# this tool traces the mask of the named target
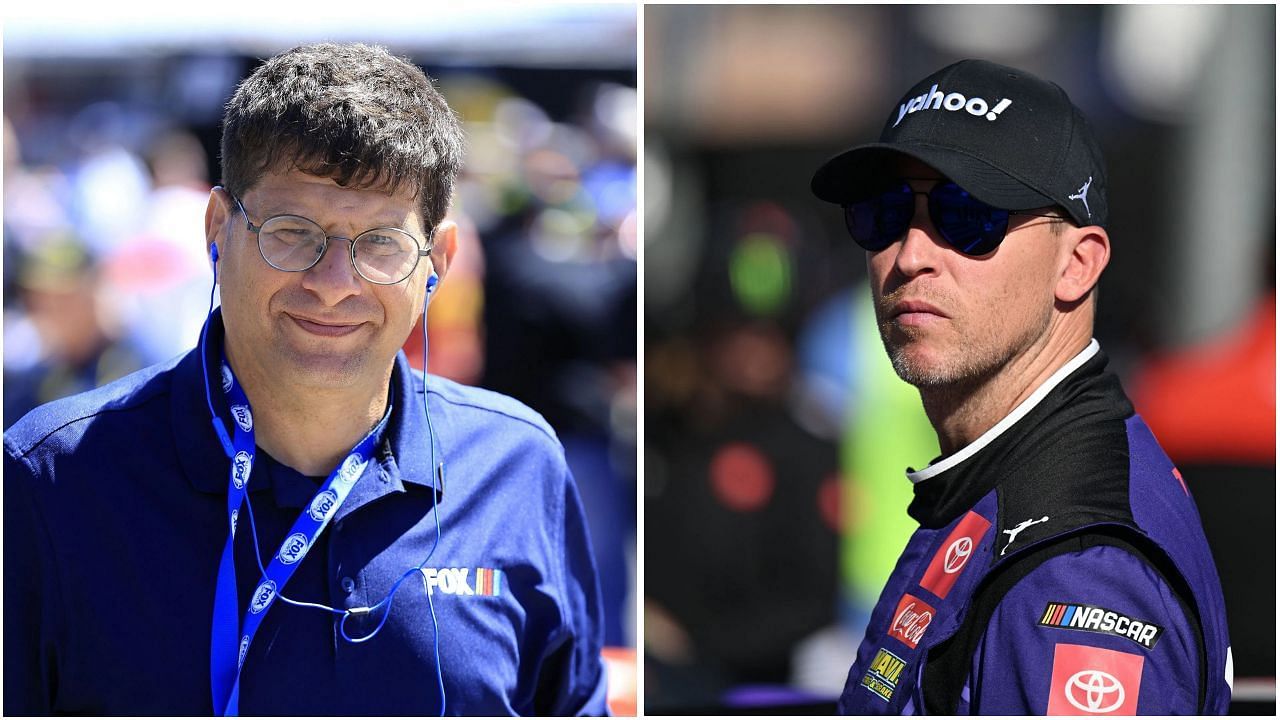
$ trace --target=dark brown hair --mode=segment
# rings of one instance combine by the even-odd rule
[[[269,59],[244,80],[226,106],[221,144],[222,182],[227,191],[238,197],[252,188],[267,171],[296,169],[337,182],[344,187],[377,188],[393,194],[408,186],[417,200],[428,233],[434,230],[447,213],[454,183],[462,163],[463,137],[458,119],[423,71],[407,59],[391,55],[385,48],[361,44],[320,43],[299,46]]]

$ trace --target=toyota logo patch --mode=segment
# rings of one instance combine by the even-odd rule
[[[958,539],[950,545],[946,553],[943,570],[948,574],[954,574],[963,568],[973,551],[973,541],[967,536]]]
[[[1124,687],[1117,678],[1108,673],[1098,670],[1085,670],[1076,673],[1070,677],[1065,688],[1066,698],[1071,705],[1082,711],[1093,714],[1108,713],[1118,708],[1123,704],[1125,697]]]

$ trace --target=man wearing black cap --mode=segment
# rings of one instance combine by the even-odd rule
[[[917,387],[944,454],[922,470],[907,472],[916,494],[907,512],[919,523],[875,607],[839,704],[847,714],[1217,714],[1227,711],[1232,671],[1221,587],[1196,510],[1182,478],[1131,405],[1092,334],[1096,284],[1110,257],[1106,175],[1101,152],[1086,120],[1059,87],[1017,69],[966,59],[919,81],[890,113],[879,142],[856,147],[826,162],[812,178],[817,197],[842,206],[849,233],[866,254],[881,337],[900,377]]]

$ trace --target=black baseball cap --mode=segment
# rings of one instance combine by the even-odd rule
[[[915,158],[933,167],[984,203],[1007,210],[1026,210],[1055,205],[1065,209],[1078,226],[1107,225],[1106,174],[1102,153],[1088,121],[1059,86],[1018,69],[972,58],[949,65],[917,83],[890,113],[878,142],[860,145],[831,158],[817,170],[810,185],[815,196],[838,205],[865,199],[882,188],[888,163],[900,154]]]

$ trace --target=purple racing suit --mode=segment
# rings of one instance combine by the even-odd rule
[[[1194,502],[1178,472],[1133,409],[1095,340],[996,426],[961,451],[908,476],[917,484],[909,513],[921,526],[911,537],[876,605],[838,705],[843,714],[1049,714],[1054,715],[1225,714],[1230,698],[1230,653],[1221,587]]]

